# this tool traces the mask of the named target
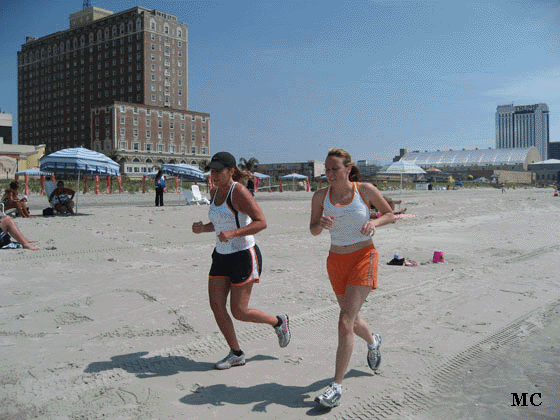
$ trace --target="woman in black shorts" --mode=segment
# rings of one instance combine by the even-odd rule
[[[258,282],[260,277],[262,258],[253,236],[267,227],[265,218],[260,208],[247,188],[237,181],[242,180],[245,174],[236,168],[236,159],[228,152],[219,152],[213,156],[209,165],[212,181],[215,186],[210,192],[212,198],[209,211],[210,223],[196,222],[192,225],[193,233],[216,232],[216,247],[212,255],[212,264],[209,275],[209,295],[210,305],[217,323],[231,349],[228,355],[216,364],[216,369],[224,369],[245,364],[245,356],[238,343],[232,319],[226,309],[227,296],[231,293],[230,302],[232,316],[239,321],[270,324],[274,328],[278,338],[280,347],[286,347],[290,340],[289,320],[286,314],[274,316],[248,306],[254,281]]]

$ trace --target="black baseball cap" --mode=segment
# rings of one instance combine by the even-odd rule
[[[207,168],[210,169],[221,170],[225,168],[237,168],[235,157],[231,154],[227,152],[219,152],[214,154]]]

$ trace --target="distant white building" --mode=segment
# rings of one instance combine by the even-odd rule
[[[549,110],[547,104],[541,103],[542,104],[516,106],[512,104],[498,106],[496,113],[496,149],[516,149],[520,148],[525,149],[535,145],[541,156],[541,160],[548,158],[549,132]]]
[[[12,114],[2,113],[0,110],[0,144],[12,144],[13,140],[12,139],[12,131],[13,123]]]

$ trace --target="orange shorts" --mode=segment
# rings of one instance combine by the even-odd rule
[[[378,253],[374,246],[372,245],[349,254],[341,254],[329,253],[327,260],[327,270],[332,287],[336,295],[344,295],[347,285],[369,286],[373,289],[377,289]]]

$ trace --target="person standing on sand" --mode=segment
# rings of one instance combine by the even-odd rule
[[[155,180],[155,189],[156,193],[155,198],[155,206],[164,206],[163,200],[163,196],[166,185],[165,181],[165,177],[163,174],[162,170],[159,170],[156,175]]]
[[[230,295],[230,306],[233,317],[239,321],[269,324],[273,327],[278,337],[280,347],[285,347],[289,344],[291,336],[287,314],[274,316],[248,306],[253,285],[260,280],[262,257],[253,235],[267,228],[266,221],[261,209],[246,187],[236,181],[242,181],[246,175],[237,168],[235,159],[229,152],[219,152],[213,156],[209,165],[211,179],[214,186],[210,192],[211,200],[209,214],[210,223],[196,222],[192,224],[192,231],[197,234],[207,232],[216,232],[216,245],[212,255],[212,264],[210,269],[208,286],[210,305],[217,323],[231,350],[227,356],[215,365],[216,369],[224,369],[245,364],[245,355],[238,342],[232,320],[226,309],[228,295]]]
[[[310,230],[313,236],[319,235],[326,228],[331,234],[331,245],[327,263],[327,269],[330,281],[340,307],[338,326],[338,345],[336,356],[334,380],[323,393],[315,398],[315,402],[324,407],[332,408],[339,405],[342,394],[342,383],[353,351],[354,333],[367,342],[367,361],[370,368],[375,371],[381,363],[381,334],[373,333],[360,314],[360,310],[371,290],[377,287],[378,254],[371,239],[375,233],[377,227],[393,222],[395,218],[391,208],[378,189],[371,184],[359,182],[360,175],[348,152],[342,149],[330,149],[325,162],[325,170],[329,187],[315,191],[312,200]],[[370,220],[370,207],[375,207],[382,216]]]

